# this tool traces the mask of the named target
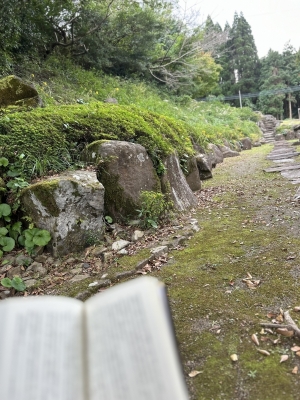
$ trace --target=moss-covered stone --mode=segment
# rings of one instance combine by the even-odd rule
[[[39,97],[38,93],[34,87],[26,83],[19,78],[12,75],[7,77],[0,80],[0,107],[15,106],[37,107],[37,106],[41,105],[41,101]]]
[[[60,256],[70,252],[79,251],[88,245],[89,236],[98,237],[102,236],[103,225],[104,187],[98,182],[95,172],[78,170],[80,171],[69,171],[55,178],[50,178],[27,187],[22,193],[21,201],[24,210],[38,228],[43,229],[47,229],[50,233],[52,239],[48,246],[50,251],[56,256]]]
[[[29,170],[34,167],[35,163],[43,159],[46,169],[51,169],[54,165],[61,164],[74,152],[74,148],[100,140],[118,140],[138,143],[144,146],[155,165],[156,160],[160,160],[171,153],[176,149],[179,154],[192,154],[193,151],[190,136],[193,132],[185,123],[176,121],[135,107],[116,105],[112,108],[109,104],[97,103],[92,104],[41,108],[26,112],[18,112],[0,117],[0,146],[2,153],[12,161],[21,150],[28,157],[27,164]]]
[[[35,210],[25,201],[30,197],[26,195],[29,192],[33,194],[40,202],[43,207],[50,212],[51,215],[58,217],[60,211],[55,201],[54,191],[58,189],[58,185],[59,181],[56,179],[52,179],[50,180],[46,180],[29,186],[22,191],[22,198],[25,203],[25,208],[29,207],[28,211],[31,215]]]

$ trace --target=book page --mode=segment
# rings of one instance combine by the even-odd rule
[[[83,304],[77,300],[60,297],[45,297],[16,298],[0,301],[0,398],[4,400],[85,400],[83,384],[83,377],[84,369],[82,360],[83,350],[83,328],[82,324]]]
[[[188,398],[169,316],[166,309],[164,287],[154,278],[143,277],[117,286],[105,292],[95,296],[86,302],[86,323],[87,329],[89,396],[89,400],[184,400]]]

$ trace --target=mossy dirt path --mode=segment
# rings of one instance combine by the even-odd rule
[[[210,400],[215,399],[287,400],[300,398],[300,374],[292,374],[293,367],[298,366],[300,372],[300,357],[293,354],[290,349],[294,343],[300,345],[295,339],[280,337],[281,343],[275,345],[270,341],[261,341],[261,337],[275,339],[280,335],[261,334],[260,322],[268,321],[267,314],[271,312],[278,313],[280,308],[284,310],[300,305],[300,247],[299,226],[300,206],[291,201],[297,188],[277,174],[265,174],[262,169],[275,164],[264,159],[272,148],[270,144],[243,153],[240,157],[226,160],[214,170],[214,179],[204,183],[204,191],[214,187],[216,194],[210,202],[196,213],[201,229],[189,242],[185,249],[173,253],[174,258],[156,275],[167,284],[172,313],[186,377],[192,399]],[[257,333],[261,348],[270,352],[270,357],[259,353],[251,338],[252,333]],[[256,289],[250,289],[243,280],[248,274],[260,282]],[[193,379],[187,376],[193,369],[202,372]],[[280,364],[281,354],[288,354],[290,359]],[[233,363],[229,357],[233,354],[238,354],[238,361]],[[300,314],[291,311],[292,317],[300,322]]]

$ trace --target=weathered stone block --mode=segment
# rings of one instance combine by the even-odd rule
[[[246,137],[247,138],[242,138],[240,141],[242,145],[243,150],[250,150],[252,147],[252,143],[250,138]]]
[[[211,164],[212,162],[212,167],[215,167],[217,163],[218,164],[223,162],[224,158],[222,151],[219,149],[217,145],[213,144],[208,144],[208,155],[210,156]]]
[[[195,157],[196,159],[197,166],[199,173],[199,177],[200,175],[201,180],[204,180],[212,178],[212,164],[209,159],[205,154],[199,154]]]
[[[99,180],[103,185],[105,189],[105,208],[108,214],[115,218],[123,218],[128,216],[137,214],[137,210],[139,207],[139,199],[141,191],[160,191],[160,183],[155,171],[153,164],[144,147],[138,144],[122,141],[112,140],[114,141],[96,141],[87,146],[85,153],[86,160],[95,162],[98,167],[98,171],[97,175]]]
[[[193,157],[188,160],[188,164],[187,166],[188,170],[188,174],[186,176],[186,180],[189,186],[192,191],[197,191],[201,189],[201,182],[199,172],[197,165],[197,162],[195,157]]]
[[[179,161],[177,155],[173,154],[168,156],[164,163],[166,171],[162,178],[162,187],[165,192],[169,192],[174,204],[175,208],[181,211],[197,206],[197,199],[194,195],[188,184],[184,175],[180,167]]]
[[[95,172],[85,171],[69,171],[57,177],[50,178],[32,185],[22,191],[22,202],[26,212],[32,219],[34,223],[38,228],[50,231],[52,239],[48,247],[54,256],[58,256],[81,250],[85,247],[87,239],[92,235],[102,234],[103,226],[104,194],[104,189],[101,183],[97,180]]]

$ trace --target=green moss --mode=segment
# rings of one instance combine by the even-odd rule
[[[60,211],[54,199],[53,193],[58,187],[58,180],[49,180],[41,182],[31,185],[23,190],[22,195],[23,197],[28,191],[32,192],[45,208],[49,211],[52,216],[59,217]]]
[[[300,303],[299,284],[297,278],[298,260],[288,260],[288,255],[299,249],[300,241],[298,233],[299,216],[285,204],[285,198],[294,187],[279,175],[267,175],[261,171],[269,162],[263,159],[272,146],[266,146],[243,153],[238,159],[226,159],[214,172],[214,180],[204,183],[204,190],[209,189],[216,193],[205,209],[199,210],[197,216],[201,230],[188,242],[188,246],[182,251],[173,253],[173,262],[154,274],[167,284],[173,318],[187,382],[193,400],[246,398],[261,400],[278,398],[284,390],[284,398],[291,399],[297,398],[299,390],[299,379],[290,372],[297,363],[297,357],[293,357],[289,350],[295,339],[282,339],[282,343],[276,346],[261,341],[260,348],[268,350],[271,354],[269,358],[257,352],[257,348],[251,340],[251,335],[256,332],[260,338],[260,322],[266,321],[266,314],[270,311],[278,312],[280,307],[285,310]],[[250,290],[244,281],[248,273],[261,282],[256,290]],[[290,354],[287,363],[279,364],[280,354]],[[203,372],[193,379],[187,376],[194,369]],[[240,359],[234,364],[229,356],[235,353]],[[266,335],[273,339],[277,336]],[[298,319],[295,313],[292,318]]]
[[[72,106],[48,107],[44,109],[37,109],[27,112],[10,114],[0,118],[0,149],[12,162],[21,148],[24,154],[32,156],[32,163],[43,154],[44,158],[64,158],[66,150],[70,152],[74,145],[88,144],[98,140],[119,140],[135,142],[145,146],[151,157],[154,154],[161,159],[177,149],[180,156],[183,152],[189,154],[193,152],[190,137],[191,129],[183,123],[178,123],[171,119],[133,107],[116,105],[112,107],[108,104],[95,103],[87,105],[76,105]],[[29,161],[28,170],[31,167]]]

